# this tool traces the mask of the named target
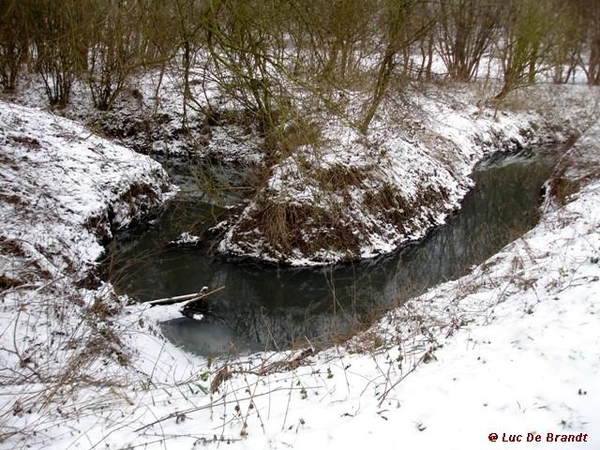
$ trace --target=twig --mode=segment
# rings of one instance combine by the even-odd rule
[[[412,368],[403,375],[395,382],[380,396],[380,400],[377,407],[381,407],[381,406],[391,391],[397,386],[409,375],[416,370],[416,369],[424,360],[429,351],[422,355],[418,361],[414,364]]]

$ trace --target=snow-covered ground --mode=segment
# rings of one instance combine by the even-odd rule
[[[168,188],[167,176],[159,164],[126,148],[97,137],[76,123],[51,114],[13,104],[0,103],[1,173],[2,187],[0,208],[3,221],[3,239],[15,241],[16,246],[34,246],[38,260],[51,265],[45,270],[63,272],[68,264],[65,260],[64,247],[69,248],[71,263],[83,267],[83,272],[99,258],[104,249],[101,244],[102,239],[111,240],[113,230],[128,226],[131,221],[139,220],[163,202],[162,192]]]
[[[2,396],[0,441],[11,435],[10,417],[46,402],[50,403],[63,384],[69,390],[79,384],[107,383],[127,360],[126,350],[120,346],[120,339],[111,329],[112,318],[121,308],[120,301],[97,276],[98,261],[115,231],[145,217],[160,208],[172,188],[162,167],[150,158],[98,137],[74,122],[36,109],[0,102],[0,383]]]
[[[162,338],[155,325],[161,314],[141,306],[121,307],[108,285],[75,287],[101,252],[100,235],[89,231],[90,224],[124,225],[138,208],[128,209],[130,187],[142,183],[149,188],[136,190],[158,205],[168,185],[160,168],[150,160],[97,138],[71,122],[29,109],[0,103],[2,255],[3,273],[0,312],[0,448],[111,448],[186,449],[208,447],[302,449],[325,445],[332,448],[392,447],[470,449],[511,447],[501,441],[511,436],[524,442],[510,444],[535,448],[597,448],[600,444],[600,351],[600,216],[600,185],[597,162],[600,157],[600,124],[593,125],[564,159],[557,175],[564,179],[551,190],[560,196],[548,202],[540,225],[464,277],[440,286],[385,316],[379,324],[345,344],[314,355],[309,351],[259,354],[234,360],[205,360],[184,353]],[[481,154],[476,143],[492,145],[526,138],[530,127],[554,124],[559,132],[585,125],[591,114],[579,114],[594,91],[575,88],[569,99],[575,121],[539,119],[536,114],[496,113],[466,107],[464,103],[436,105],[423,98],[421,108],[429,112],[426,124],[413,123],[415,136],[437,121],[436,135],[458,147],[447,159],[455,161],[452,171],[464,178]],[[409,164],[408,135],[400,142],[389,139],[390,152]],[[549,433],[567,435],[586,442],[548,443]],[[411,163],[429,177],[437,168],[415,157]],[[382,163],[382,170],[402,180],[399,168]],[[474,128],[481,113],[486,114],[485,134]],[[434,155],[422,155],[420,144],[413,149],[428,162]],[[498,433],[500,442],[489,442],[490,433]],[[109,226],[94,227],[108,234]],[[468,186],[457,183],[456,192]]]

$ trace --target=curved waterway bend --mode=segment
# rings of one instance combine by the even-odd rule
[[[515,155],[496,156],[479,165],[473,175],[476,185],[447,224],[432,231],[426,238],[391,255],[371,260],[316,269],[281,268],[253,263],[233,262],[207,256],[208,244],[190,248],[169,248],[166,244],[184,231],[200,232],[211,224],[211,206],[186,195],[174,200],[163,216],[149,229],[137,234],[128,233],[118,237],[113,259],[116,276],[112,279],[118,290],[144,301],[157,298],[197,292],[201,286],[226,286],[223,290],[212,295],[210,300],[215,317],[207,321],[198,321],[184,317],[162,323],[162,329],[167,338],[188,351],[206,356],[214,356],[231,351],[237,353],[286,348],[295,343],[322,342],[351,333],[359,323],[378,317],[387,309],[443,281],[461,276],[535,225],[538,219],[541,186],[551,174],[558,155],[557,149],[535,148]]]

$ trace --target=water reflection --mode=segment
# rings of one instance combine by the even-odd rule
[[[389,256],[363,262],[318,269],[285,269],[249,263],[233,263],[205,256],[210,243],[193,248],[166,248],[165,244],[185,230],[201,235],[211,223],[210,217],[217,212],[214,207],[184,198],[173,203],[170,209],[153,228],[137,236],[122,236],[115,254],[120,275],[113,280],[120,289],[142,300],[194,292],[202,286],[227,286],[210,298],[215,317],[208,324],[183,317],[163,324],[163,330],[169,339],[189,351],[205,355],[219,354],[233,347],[239,352],[286,347],[295,342],[317,342],[329,339],[334,335],[349,332],[356,323],[378,315],[390,306],[445,280],[465,274],[472,265],[480,263],[513,239],[536,224],[541,185],[550,175],[555,161],[554,152],[547,150],[488,160],[473,176],[477,186],[465,198],[461,210],[452,217],[448,224],[431,232],[426,239]]]

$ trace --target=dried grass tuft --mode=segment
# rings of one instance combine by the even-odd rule
[[[273,257],[279,258],[297,250],[305,254],[312,255],[323,249],[344,249],[349,256],[357,256],[360,248],[359,239],[351,226],[340,221],[339,209],[326,210],[318,206],[300,203],[283,203],[271,201],[263,201],[258,204],[257,213],[238,230],[235,237],[242,246],[248,233],[252,233],[256,230],[267,239]]]

